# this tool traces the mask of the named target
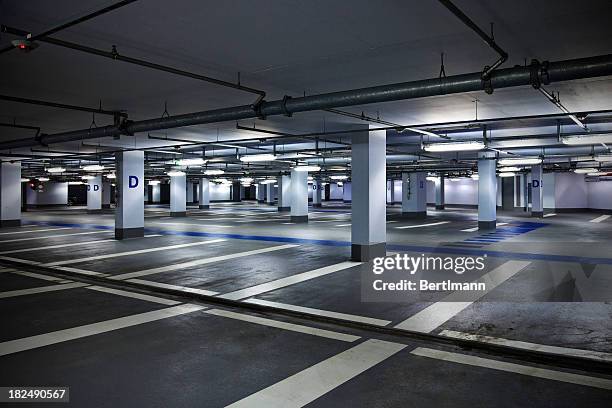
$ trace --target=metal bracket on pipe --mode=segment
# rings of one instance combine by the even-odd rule
[[[125,118],[117,127],[119,128],[121,134],[124,134],[130,136],[134,136],[134,133],[128,130],[129,126],[134,122]]]
[[[490,75],[485,77],[483,74],[482,79],[482,86],[484,90],[487,94],[493,94],[494,90],[492,84]],[[485,71],[490,67],[486,66],[485,66]]]
[[[530,82],[533,88],[538,90],[541,86],[540,74],[541,72],[541,66],[540,62],[536,59],[532,59],[531,63],[529,67],[530,71]]]
[[[263,114],[261,108],[264,102],[265,102],[262,95],[252,106],[252,110],[253,109],[257,117],[262,120],[266,120],[266,115]]]
[[[43,146],[48,147],[48,144],[43,141],[43,137],[47,135],[43,133],[42,133],[35,135],[35,139],[39,144]]]
[[[286,106],[287,101],[293,97],[286,95],[284,95],[282,101],[281,107],[283,111],[285,116],[290,117],[292,117],[292,113],[288,111],[287,107]]]

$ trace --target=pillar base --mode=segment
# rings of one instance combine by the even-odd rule
[[[109,204],[102,204],[102,208],[105,209],[110,209],[111,207],[111,205]]]
[[[306,215],[304,216],[291,216],[290,218],[291,222],[298,223],[307,223],[308,221],[308,216]]]
[[[87,213],[90,214],[97,214],[102,213],[102,209],[87,209]]]
[[[320,203],[313,203],[312,206],[314,208],[321,208],[322,206],[322,204]]]
[[[402,212],[401,214],[401,218],[406,219],[425,219],[427,215],[427,211],[421,211],[417,212]]]
[[[199,205],[199,209],[209,209],[210,207],[210,205]]]
[[[144,227],[140,228],[116,228],[115,231],[115,238],[116,240],[120,240],[134,238],[140,238],[144,237]]]
[[[443,210],[445,209],[445,205],[444,204],[440,205],[436,204],[435,207],[436,210]]]
[[[259,204],[262,204],[266,201],[262,200],[257,200],[258,205]]]
[[[386,256],[386,243],[384,242],[382,243],[365,245],[359,244],[351,244],[351,260],[361,262],[366,262],[378,257],[382,257]]]
[[[492,220],[494,221],[478,221],[478,229],[481,230],[495,230],[496,228],[496,220]]]
[[[15,219],[17,220],[0,220],[0,228],[5,227],[17,227],[21,226],[21,220],[19,219]]]
[[[290,207],[278,207],[278,211],[281,212],[288,212],[290,211]]]
[[[532,217],[543,218],[544,213],[542,212],[544,211],[531,211],[531,215]]]
[[[177,212],[170,212],[170,216],[173,217],[186,217],[186,211],[181,211]]]

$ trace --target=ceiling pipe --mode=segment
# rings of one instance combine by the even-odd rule
[[[589,129],[582,121],[578,119],[578,117],[570,112],[560,101],[559,96],[555,96],[554,94],[550,94],[547,90],[542,87],[536,89],[541,93],[551,102],[567,115],[575,124],[585,131],[589,132]]]
[[[105,115],[126,117],[128,115],[124,112],[120,111],[115,111],[100,109],[86,107],[53,102],[34,99],[17,97],[5,95],[0,95],[0,100],[12,102],[36,105],[78,111],[86,112]]]
[[[245,105],[139,121],[125,121],[121,124],[54,134],[33,138],[8,141],[0,143],[0,150],[34,146],[40,144],[49,144],[104,137],[114,137],[124,134],[132,135],[136,133],[187,126],[278,115],[285,115],[302,112],[349,106],[421,98],[431,96],[455,94],[483,90],[485,85],[479,72],[459,75],[336,92],[264,102],[257,106]],[[491,74],[490,83],[494,88],[505,88],[529,85],[535,80],[548,83],[594,77],[612,75],[612,54],[592,57],[546,63],[544,67],[535,61],[531,66],[519,66],[497,70]]]
[[[42,39],[48,36],[71,27],[92,19],[137,1],[138,0],[123,0],[106,7],[60,25],[52,28],[41,33],[34,35],[28,32],[24,32],[18,35],[24,36],[27,41],[31,42]],[[13,44],[0,50],[0,54],[11,50],[16,47]]]
[[[500,58],[490,66],[485,66],[482,73],[482,79],[486,81],[489,79],[494,70],[503,64],[508,58],[508,53],[503,50],[495,41],[492,36],[488,35],[482,30],[465,14],[449,0],[439,0],[442,5],[443,5],[478,35],[483,39],[485,43],[499,54]],[[488,94],[493,92],[493,88],[490,88],[490,93],[487,89]]]
[[[110,52],[79,44],[53,38],[47,36],[39,38],[39,41],[70,49],[119,61],[177,75],[211,83],[222,86],[259,95],[253,105],[258,105],[262,101],[266,94],[264,91],[244,86],[239,83],[234,83],[190,72],[139,59],[126,56],[119,54],[114,44]],[[0,30],[10,34],[19,35],[23,35],[28,32],[23,30],[3,25]]]

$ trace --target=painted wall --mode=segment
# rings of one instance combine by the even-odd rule
[[[583,174],[569,173],[555,173],[555,208],[570,208],[579,209],[588,208],[588,194],[587,185]],[[587,183],[590,184],[599,184],[597,183]]]
[[[343,188],[342,186],[338,186],[337,183],[333,182],[331,183],[330,184],[330,200],[342,200],[343,194]]]
[[[543,193],[543,209],[552,209],[556,208],[555,191],[555,183],[556,173],[544,173],[542,180],[543,188],[542,195]]]
[[[586,187],[587,191],[587,204],[589,208],[596,209],[601,209],[612,210],[612,181],[600,181],[598,182],[585,182]]]
[[[28,187],[27,190],[27,205],[67,205],[68,201],[68,183],[64,182],[62,183],[46,182],[44,185],[44,191],[40,192],[35,191]]]
[[[210,183],[210,201],[226,201],[230,200],[230,192],[231,186],[222,184]]]
[[[352,186],[350,182],[344,182],[343,187],[343,198],[342,196],[343,201],[348,202],[352,201]]]

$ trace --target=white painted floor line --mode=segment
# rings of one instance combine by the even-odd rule
[[[399,221],[395,220],[391,220],[393,221],[388,221],[385,223],[396,223]]]
[[[555,213],[547,213],[549,214],[544,214],[543,217],[550,217],[558,215]]]
[[[163,283],[138,279],[130,279],[127,281],[137,283],[144,285],[153,287],[169,289],[190,293],[211,296],[217,295],[218,292],[201,289],[194,288],[182,286],[174,285]]]
[[[67,283],[72,282],[72,281],[57,277],[48,275],[25,271],[20,271],[14,270],[16,271],[12,271],[12,273],[17,275],[29,277],[58,283]]]
[[[41,293],[56,291],[64,290],[88,286],[89,284],[82,283],[78,282],[73,282],[71,283],[54,285],[24,289],[10,291],[0,292],[0,299]]]
[[[0,240],[0,243],[7,242],[13,243],[14,242],[19,242],[26,241],[43,239],[56,238],[72,236],[86,235],[95,234],[108,233],[112,231],[106,230],[102,230],[100,231],[93,231],[76,233],[52,235],[40,237],[33,237],[14,239],[4,240]]]
[[[81,246],[85,245],[102,243],[113,242],[118,242],[114,239],[109,239],[105,240],[96,240],[79,242],[71,243],[60,244],[47,246],[40,246],[13,250],[3,251],[0,252],[0,255],[36,251],[53,249],[67,247]]]
[[[219,297],[227,299],[236,300],[252,297],[260,294],[309,280],[340,271],[362,264],[361,262],[346,261],[340,263],[313,270],[293,275],[258,285],[220,295]]]
[[[89,275],[93,276],[104,277],[109,276],[108,274],[104,273],[86,270],[72,267],[62,266],[52,266],[51,269],[59,271],[70,272],[85,275]]]
[[[226,310],[216,309],[211,309],[203,312],[205,313],[217,316],[239,320],[251,323],[297,332],[347,342],[352,342],[357,340],[361,337],[348,334],[321,329],[312,327],[295,324],[246,314],[238,313]]]
[[[105,287],[97,286],[90,286],[85,289],[88,289],[111,294],[112,294],[151,302],[156,303],[172,306],[182,303],[182,302],[177,301],[154,296],[147,295],[134,292]]]
[[[110,279],[119,280],[128,279],[165,272],[169,272],[192,267],[199,266],[221,261],[229,260],[246,256],[255,255],[280,250],[296,247],[299,245],[293,244],[285,244],[287,245],[282,245],[242,252],[208,258],[198,259],[182,263],[169,265],[150,269],[133,272],[112,276]]]
[[[358,315],[348,314],[330,311],[281,303],[259,299],[253,299],[244,300],[244,302],[260,305],[273,307],[288,310],[306,313],[315,315],[328,317],[369,324],[380,326],[385,326],[392,322],[391,321],[367,317]]]
[[[590,350],[560,347],[507,339],[488,336],[471,334],[467,333],[448,330],[443,330],[440,335],[454,338],[471,340],[488,343],[513,347],[523,349],[543,352],[599,360],[612,362],[612,353],[601,352]]]
[[[344,227],[353,225],[350,223],[346,223],[348,224],[339,224],[333,226],[335,227]]]
[[[514,373],[551,380],[604,389],[608,390],[612,390],[612,380],[553,370],[523,365],[469,355],[426,348],[419,347],[410,352],[411,354],[461,364],[480,367]]]
[[[308,404],[397,353],[406,347],[406,345],[371,339],[316,364],[260,391],[250,395],[228,406],[232,408],[250,408],[255,407],[278,408],[293,408],[302,407]]]
[[[424,224],[412,225],[405,226],[395,227],[395,229],[406,229],[419,228],[433,226],[441,225],[446,224],[451,222],[449,221],[442,221],[438,222]]]
[[[294,225],[297,223],[288,222],[284,222],[280,224],[287,225]]]
[[[185,314],[190,313],[204,309],[204,306],[189,304],[184,304],[162,309],[104,321],[28,337],[4,342],[0,344],[0,356],[6,355],[50,345],[94,335],[150,322]]]
[[[486,291],[478,291],[468,292],[462,291],[454,292],[448,295],[439,302],[434,303],[395,326],[396,328],[420,332],[429,333],[446,322],[476,301],[513,276],[532,263],[528,261],[513,261],[508,261],[472,282],[479,283],[485,283],[486,287]]]
[[[19,263],[29,265],[39,265],[39,262],[35,261],[28,260],[17,258],[10,257],[6,256],[0,256],[0,259],[3,260]]]
[[[8,235],[20,234],[31,233],[44,232],[60,230],[72,229],[68,227],[62,227],[60,228],[52,228],[36,230],[17,231],[13,232],[6,232],[0,233],[0,235]]]
[[[603,215],[591,220],[590,221],[590,222],[595,223],[599,223],[606,220],[612,216],[610,215]]]
[[[462,229],[461,232],[475,232],[479,230],[479,227],[473,227],[475,228]],[[506,222],[500,222],[502,223],[497,223],[496,226],[501,226],[508,225],[508,223]]]
[[[173,245],[160,247],[156,247],[144,249],[100,255],[59,261],[43,264],[43,266],[57,266],[91,261],[105,259],[142,254],[147,253],[191,247],[210,244],[225,241],[225,239],[215,239],[211,240],[186,243]]]

